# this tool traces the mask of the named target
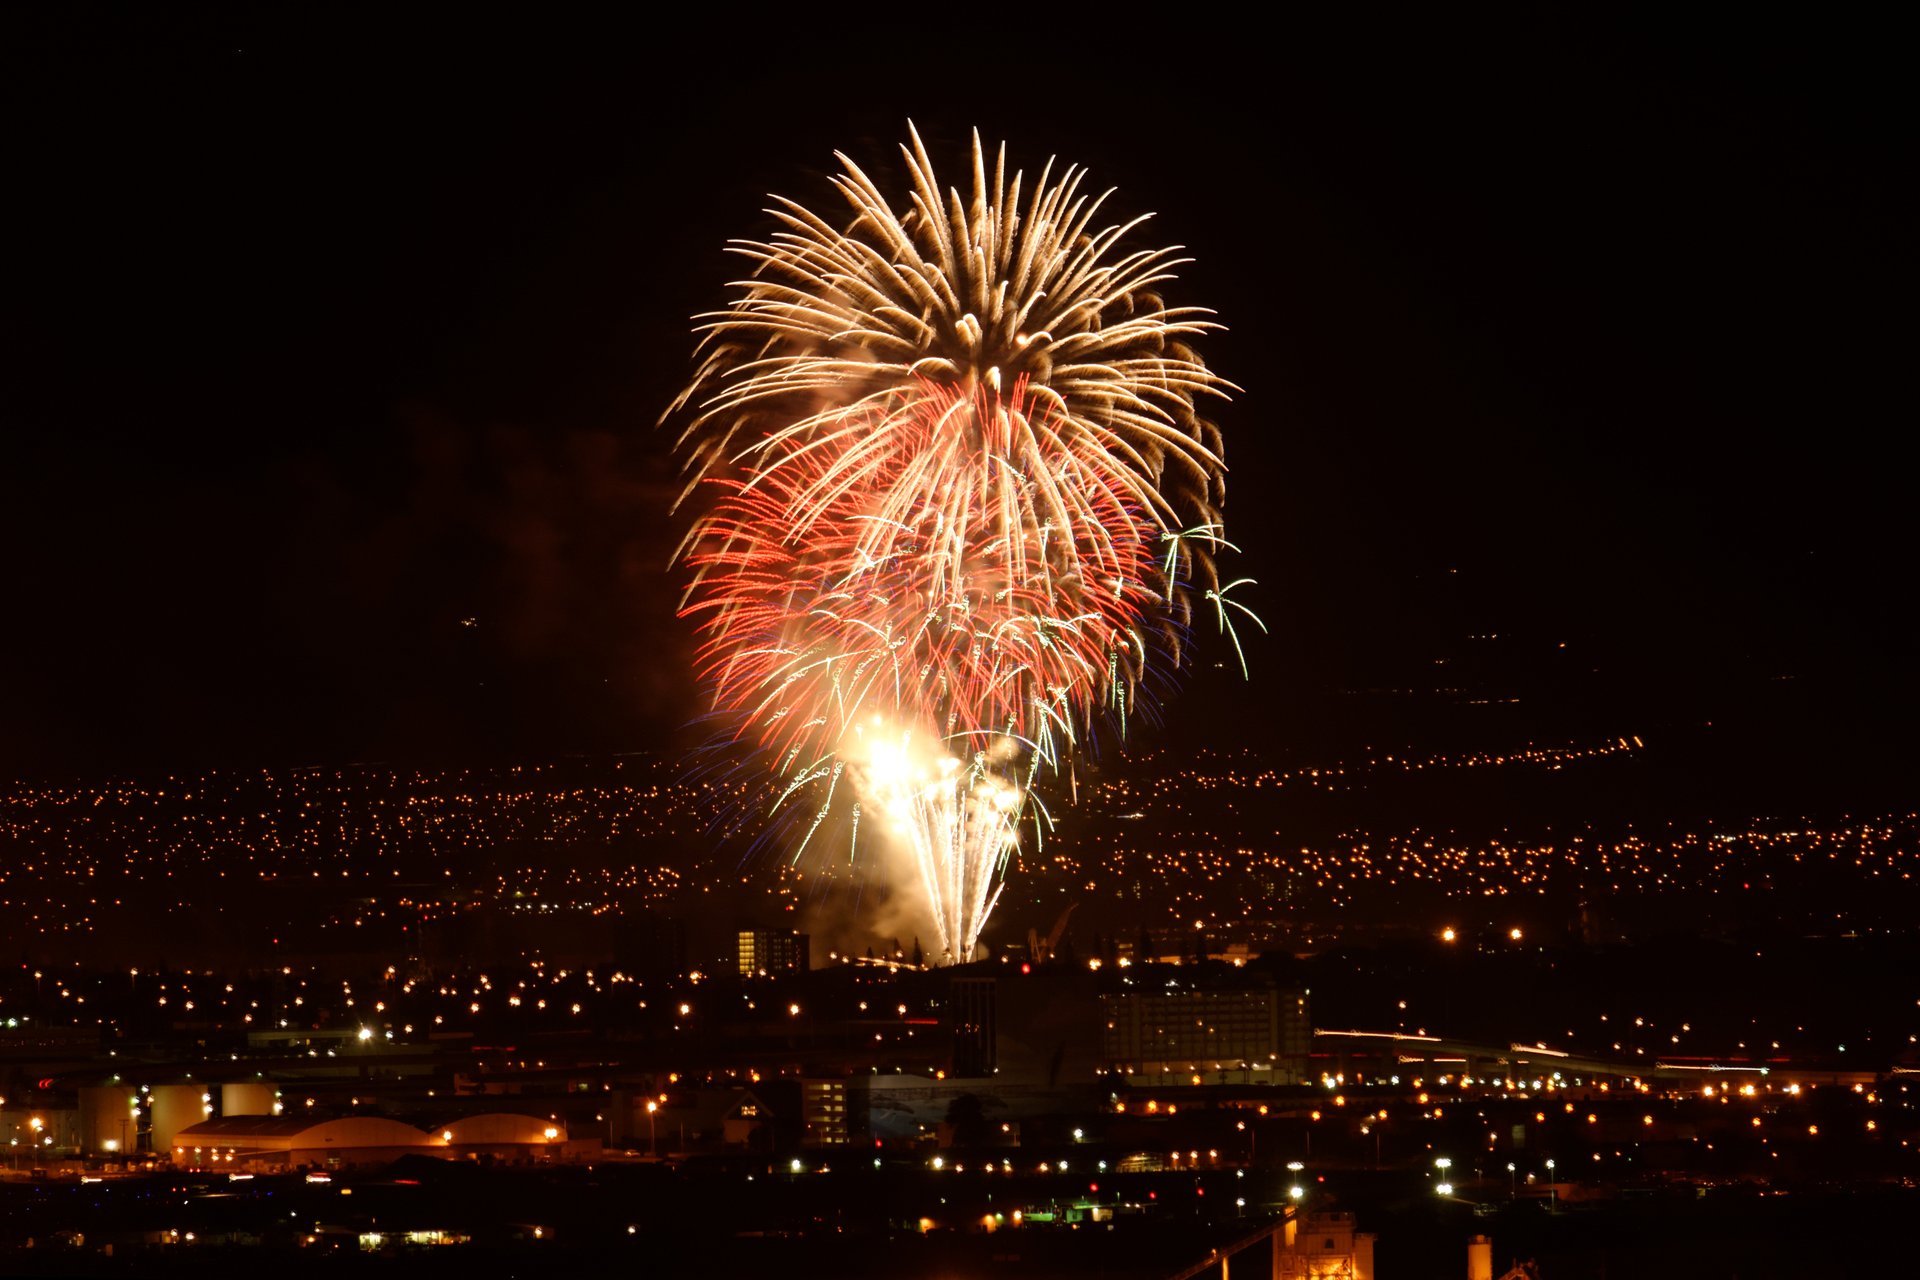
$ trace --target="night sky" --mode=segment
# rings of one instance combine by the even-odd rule
[[[1166,734],[1307,749],[1350,728],[1413,739],[1445,708],[1512,698],[1513,733],[1633,732],[1713,719],[1766,728],[1833,776],[1913,760],[1911,390],[1911,95],[1891,31],[1650,27],[1185,29],[1170,10],[1151,29],[993,31],[985,14],[946,26],[862,32],[856,7],[705,27],[438,24],[322,9],[231,18],[54,9],[2,18],[7,220],[0,398],[0,532],[10,549],[0,632],[0,768],[12,773],[366,760],[493,760],[674,745],[697,710],[670,573],[674,467],[656,419],[690,371],[689,315],[723,299],[726,237],[765,232],[764,192],[822,204],[836,147],[899,186],[892,150],[913,118],[953,181],[972,125],[1033,170],[1051,154],[1089,165],[1122,214],[1159,211],[1147,237],[1187,245],[1195,258],[1173,298],[1217,308],[1230,331],[1204,344],[1210,364],[1247,390],[1220,414],[1231,468],[1226,513],[1273,637],[1250,648],[1251,691],[1211,668],[1232,655],[1216,640]]]

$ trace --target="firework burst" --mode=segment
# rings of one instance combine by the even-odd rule
[[[1186,344],[1215,326],[1206,311],[1166,306],[1158,292],[1182,261],[1178,249],[1130,250],[1124,241],[1145,220],[1101,225],[1105,196],[1084,191],[1084,171],[1047,166],[1030,192],[973,138],[971,196],[940,188],[917,132],[904,152],[912,191],[900,210],[844,155],[834,185],[850,210],[836,222],[779,198],[772,237],[730,246],[755,264],[726,309],[702,316],[699,370],[674,407],[699,511],[679,554],[693,576],[682,612],[699,626],[698,664],[719,713],[773,762],[776,805],[815,804],[795,859],[843,793],[884,824],[885,837],[909,851],[945,954],[970,957],[1025,816],[1044,817],[1031,785],[1042,768],[1060,768],[1099,721],[1125,728],[1151,678],[1177,670],[1194,599],[1207,600],[1224,630],[1243,609],[1216,577],[1224,467],[1217,432],[1200,407],[1230,390]]]

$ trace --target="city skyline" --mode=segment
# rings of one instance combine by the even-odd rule
[[[8,1274],[527,1273],[1087,1280],[1583,1280],[1675,1273],[1729,1280],[1907,1270],[1920,1150],[1920,821],[1903,374],[1910,199],[1901,41],[1851,20],[1289,15],[1100,12],[587,14],[21,7],[0,12],[10,226],[0,389],[0,942],[0,1269]]]

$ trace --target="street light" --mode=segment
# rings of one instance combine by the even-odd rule
[[[646,1111],[649,1122],[649,1147],[650,1157],[657,1158],[656,1114],[658,1109],[658,1102],[654,1100],[648,1100],[646,1104]]]
[[[1506,1166],[1510,1176],[1510,1201],[1514,1199],[1517,1194],[1516,1171],[1517,1165],[1513,1162],[1508,1162]]]
[[[1554,1178],[1555,1161],[1550,1158],[1545,1161],[1545,1167],[1548,1172],[1550,1196],[1550,1212],[1557,1212],[1557,1187]]]

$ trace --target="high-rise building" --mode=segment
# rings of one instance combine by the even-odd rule
[[[804,1079],[801,1086],[801,1113],[804,1143],[808,1146],[833,1146],[846,1145],[850,1139],[846,1080],[831,1078]]]
[[[810,966],[810,940],[807,934],[789,930],[743,929],[737,934],[737,962],[739,975],[752,976],[788,971],[806,972]]]
[[[1138,1083],[1188,1082],[1196,1074],[1211,1082],[1220,1077],[1255,1083],[1291,1084],[1305,1082],[1311,1030],[1305,991],[1266,985],[1255,981],[1127,989],[1100,996],[1104,1017],[1103,1056],[1110,1070]]]
[[[950,982],[948,1009],[954,1040],[952,1074],[959,1079],[993,1075],[997,1065],[996,980],[992,977],[956,977]]]

